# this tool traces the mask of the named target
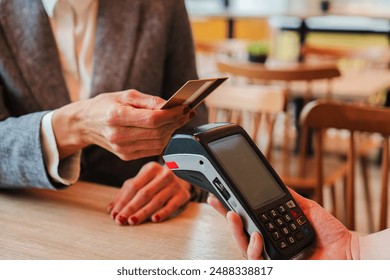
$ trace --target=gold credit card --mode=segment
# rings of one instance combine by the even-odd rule
[[[195,80],[188,80],[160,109],[166,109],[181,105],[186,105],[193,109],[197,106],[212,92],[219,86],[228,79],[226,76],[222,78],[203,79]]]

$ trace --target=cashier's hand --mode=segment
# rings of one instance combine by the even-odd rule
[[[318,204],[311,200],[305,198],[290,190],[291,193],[315,229],[316,237],[316,242],[312,251],[308,258],[311,259],[352,259],[352,250],[358,252],[356,240],[343,224],[334,217]],[[248,241],[243,229],[243,224],[239,215],[231,211],[227,212],[215,196],[210,195],[208,201],[210,205],[227,218],[234,240],[239,247],[245,258],[252,259],[260,259],[263,247],[263,241],[259,233],[253,233]]]
[[[141,223],[150,217],[152,222],[159,222],[166,219],[190,199],[190,184],[176,177],[170,169],[155,162],[149,162],[143,166],[136,176],[126,181],[117,195],[114,201],[109,205],[107,209],[111,216],[118,224],[123,225],[129,224],[134,225]]]

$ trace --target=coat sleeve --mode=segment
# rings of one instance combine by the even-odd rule
[[[20,117],[11,117],[5,103],[5,93],[0,80],[0,188],[16,188],[33,187],[53,189],[57,189],[62,187],[62,185],[57,185],[49,179],[45,166],[42,151],[40,135],[41,118],[48,112],[40,112],[28,114]]]

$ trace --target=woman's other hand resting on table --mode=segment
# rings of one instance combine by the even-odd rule
[[[190,199],[190,184],[178,178],[170,169],[155,162],[149,162],[141,168],[137,176],[126,181],[117,195],[113,202],[109,205],[107,209],[111,216],[118,224],[123,225],[127,224],[134,225],[141,223],[150,217],[153,222],[159,222],[166,219],[176,211]]]

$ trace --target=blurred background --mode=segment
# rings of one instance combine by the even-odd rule
[[[211,95],[206,101],[210,111],[210,121],[228,121],[240,124],[247,130],[287,185],[316,200],[337,217],[349,228],[364,233],[373,232],[387,227],[389,222],[388,207],[388,145],[386,132],[374,128],[374,116],[386,120],[381,127],[390,127],[390,119],[386,116],[389,105],[390,73],[390,0],[185,0],[191,22],[196,48],[198,73],[201,78],[228,76],[229,82]],[[350,115],[343,129],[327,129],[320,150],[315,149],[313,134],[301,136],[306,128],[301,113],[310,102],[323,100],[342,104],[341,110]],[[384,112],[350,111],[349,105],[362,107],[368,110],[379,109]],[[322,121],[337,113],[333,109],[323,112],[317,123]],[[357,135],[348,128],[363,123],[367,125]],[[317,165],[316,154],[322,154],[323,164]],[[350,159],[352,145],[356,156]],[[301,164],[303,157],[308,158],[307,163]],[[323,166],[325,171],[318,173]],[[331,166],[334,170],[326,171]]]
[[[275,0],[271,1],[263,0],[186,0],[186,4],[192,22],[194,37],[197,42],[207,42],[231,38],[249,40],[271,40],[273,44],[272,51],[274,55],[287,59],[293,59],[297,57],[299,52],[299,31],[303,19],[307,20],[306,24],[308,29],[313,31],[308,33],[305,39],[308,43],[323,44],[334,46],[359,47],[377,45],[388,45],[390,37],[390,0],[331,0],[327,1],[319,0]]]

